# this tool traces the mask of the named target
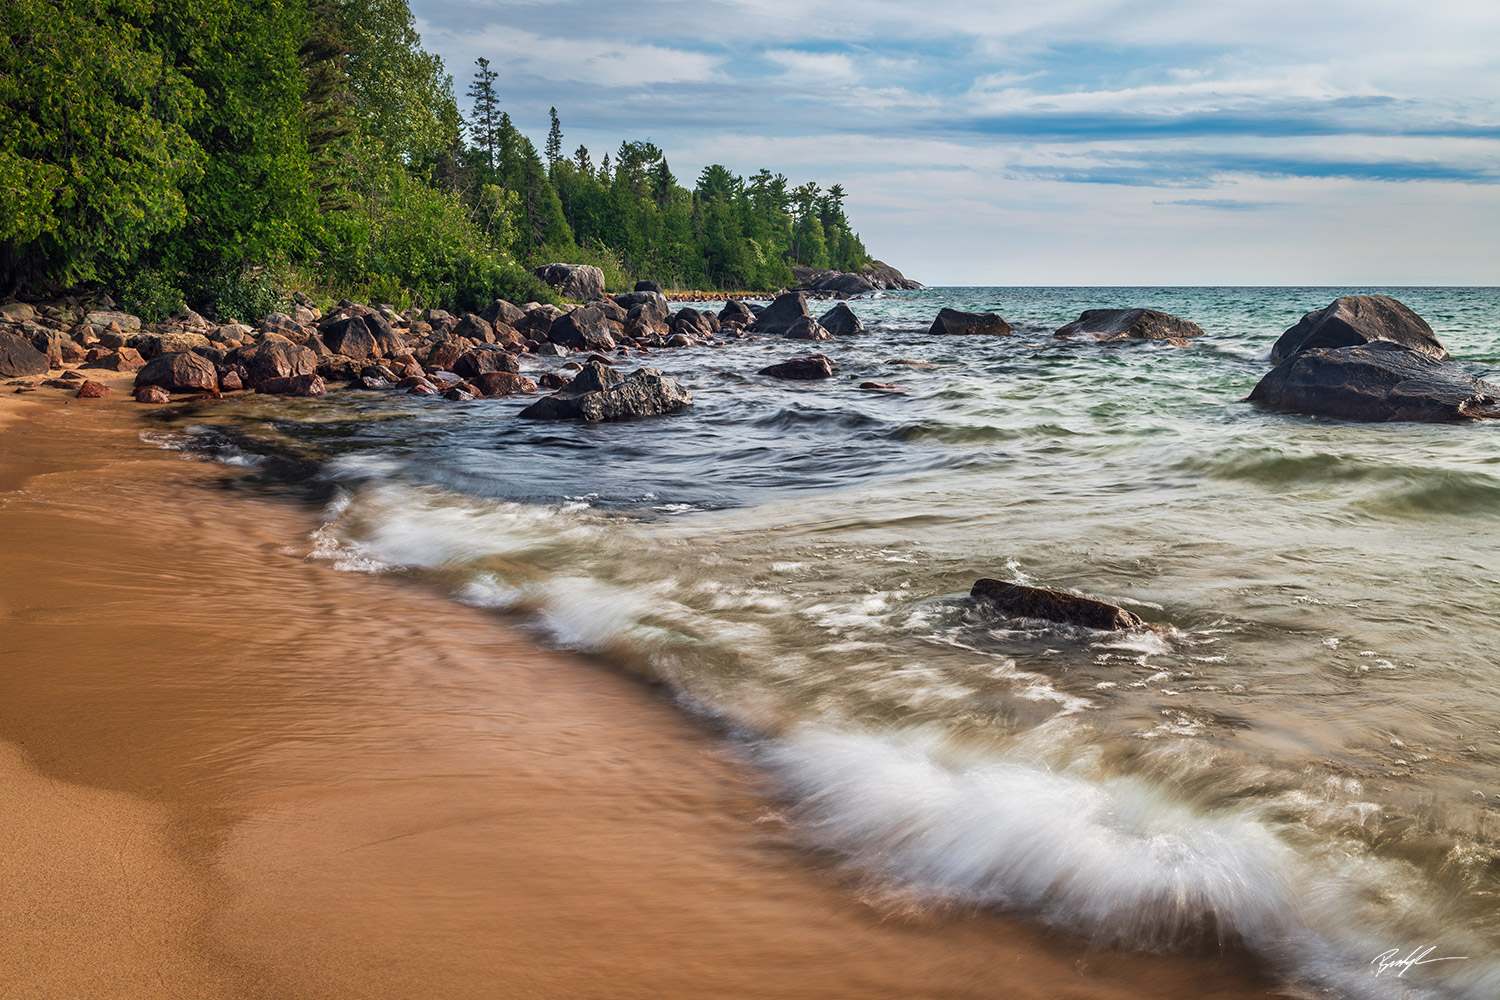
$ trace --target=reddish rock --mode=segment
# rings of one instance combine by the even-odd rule
[[[886,383],[875,381],[866,381],[859,384],[860,389],[888,391],[894,391],[898,392],[905,391],[903,387],[892,383]]]
[[[112,394],[112,389],[108,386],[94,380],[85,380],[75,394],[76,398],[103,398]]]
[[[152,404],[163,404],[170,402],[170,395],[164,388],[154,385],[137,387],[135,398],[137,402]]]
[[[220,387],[222,391],[237,391],[244,389],[244,384],[238,370],[230,369],[222,374],[220,378]]]
[[[407,389],[407,394],[421,396],[434,396],[439,395],[439,390],[430,383],[424,380],[418,382]]]
[[[526,377],[514,373],[499,371],[484,372],[470,381],[484,397],[503,396],[519,393],[533,393],[539,391],[536,383]]]
[[[421,374],[403,376],[396,384],[397,388],[411,389],[420,386],[425,386],[429,388],[435,388],[434,384]]]
[[[214,365],[205,358],[190,352],[172,352],[158,355],[138,370],[134,386],[158,385],[172,392],[218,391],[218,372]]]
[[[554,372],[547,372],[540,375],[537,381],[540,387],[545,389],[554,390],[561,388],[568,384],[569,380]]]
[[[465,353],[454,362],[452,369],[457,374],[466,378],[474,378],[486,372],[501,371],[514,374],[519,372],[519,363],[515,355],[501,349],[477,349]]]
[[[66,380],[81,381],[86,380],[86,377],[80,371],[67,371],[62,374],[61,378]]]
[[[23,338],[9,334],[0,334],[0,376],[12,377],[45,374],[49,369],[48,355],[36,350],[34,346]]]
[[[115,350],[91,349],[86,356],[82,367],[118,371],[135,371],[141,369],[146,363],[138,351],[133,348],[123,346]]]
[[[476,398],[473,394],[457,386],[453,386],[445,390],[442,395],[446,399],[452,401],[467,401]]]
[[[293,376],[275,378],[262,380],[255,388],[256,393],[286,396],[308,397],[323,395],[326,391],[326,384],[321,376],[314,374],[304,374]]]

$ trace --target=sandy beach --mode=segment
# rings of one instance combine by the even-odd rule
[[[893,914],[861,899],[822,857],[796,848],[761,777],[720,740],[647,687],[587,658],[541,649],[512,621],[455,603],[410,581],[338,571],[308,556],[315,517],[306,509],[233,485],[241,471],[168,453],[141,440],[147,409],[129,401],[127,374],[111,399],[78,401],[60,389],[0,397],[0,650],[0,924],[0,998],[171,997],[781,997],[1234,998],[1275,995],[1251,963],[1235,957],[1137,955],[1098,951],[994,913]]]

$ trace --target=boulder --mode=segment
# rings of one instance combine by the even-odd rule
[[[162,404],[170,402],[170,395],[167,390],[160,386],[150,385],[137,388],[134,399],[139,403]]]
[[[116,351],[107,351],[96,349],[89,351],[82,367],[118,371],[132,371],[140,369],[146,363],[138,351],[129,347],[121,347]]]
[[[670,305],[666,299],[660,292],[647,290],[619,294],[613,297],[614,302],[629,313],[633,312],[636,306],[651,306],[650,313],[660,319],[664,319],[670,314]]]
[[[1102,631],[1140,631],[1148,628],[1147,624],[1138,616],[1118,606],[1058,591],[1014,584],[983,577],[972,586],[971,597],[994,606],[1008,617],[1036,619],[1081,626]]]
[[[495,336],[493,328],[490,323],[473,313],[466,313],[460,321],[449,331],[450,336],[463,337],[481,343],[491,344],[495,342]]]
[[[513,327],[525,314],[522,310],[513,304],[503,299],[496,299],[481,311],[480,318],[492,325],[498,322]]]
[[[627,376],[622,376],[602,362],[589,361],[568,385],[521,411],[520,416],[532,419],[581,419],[589,423],[676,412],[691,404],[691,394],[680,387],[674,379],[653,368],[641,368]]]
[[[103,398],[112,394],[112,389],[102,383],[91,380],[86,380],[77,388],[76,398]]]
[[[865,328],[860,320],[846,304],[839,303],[818,319],[818,323],[834,337],[842,337],[860,334],[865,332]]]
[[[380,357],[381,353],[377,340],[363,317],[354,316],[336,320],[324,325],[320,332],[321,338],[330,352],[359,361]]]
[[[558,317],[553,323],[547,335],[549,341],[572,350],[610,351],[617,347],[612,328],[601,310],[593,306],[584,306]]]
[[[789,292],[776,297],[771,304],[760,313],[749,328],[750,332],[777,335],[785,334],[797,320],[809,316],[806,304],[806,295],[801,292]]]
[[[712,339],[714,331],[708,314],[685,306],[672,316],[669,333],[700,340]]]
[[[11,377],[20,377],[44,374],[50,369],[47,355],[39,351],[25,339],[11,334],[0,334],[0,376]]]
[[[985,313],[964,312],[943,307],[931,326],[929,332],[935,334],[983,334],[1006,335],[1011,333],[1011,326],[997,314]]]
[[[1271,361],[1277,363],[1309,349],[1346,347],[1382,341],[1392,342],[1440,360],[1447,359],[1448,353],[1422,318],[1396,299],[1382,295],[1343,296],[1322,309],[1307,313],[1297,324],[1285,331],[1272,348]]]
[[[1500,386],[1475,378],[1456,364],[1384,340],[1360,346],[1306,349],[1285,360],[1259,382],[1246,399],[1269,408],[1296,413],[1359,421],[1409,421],[1436,422],[1500,418]]]
[[[315,353],[306,347],[291,344],[266,341],[249,347],[237,348],[226,357],[226,363],[240,366],[245,372],[244,383],[247,387],[256,388],[265,380],[315,374],[318,366],[318,359]]]
[[[244,380],[237,366],[219,371],[220,391],[225,392],[238,391],[244,389]]]
[[[811,380],[831,378],[834,372],[835,362],[830,358],[818,352],[788,359],[782,362],[768,366],[760,370],[759,374],[781,379],[800,380]]]
[[[660,284],[651,280],[643,279],[636,282],[634,289],[635,292],[652,292],[659,295],[663,293],[663,289]]]
[[[628,316],[628,311],[612,299],[605,298],[592,301],[588,305],[601,311],[605,318],[623,324]]]
[[[292,317],[280,312],[273,312],[262,319],[259,328],[261,332],[266,333],[277,332],[275,333],[301,332],[301,326]]]
[[[326,384],[322,378],[316,374],[305,374],[296,376],[272,378],[261,381],[255,388],[256,393],[286,396],[308,397],[324,395],[326,391]]]
[[[1181,340],[1202,335],[1204,331],[1196,324],[1170,314],[1151,309],[1136,308],[1132,309],[1096,309],[1084,311],[1078,319],[1058,329],[1053,336],[1062,339],[1078,339],[1102,342],[1130,339]]]
[[[728,300],[718,315],[721,325],[746,327],[755,321],[756,315],[744,304],[736,300]]]
[[[799,319],[788,328],[784,335],[787,339],[814,340],[833,339],[833,335],[808,315]]]
[[[555,321],[566,313],[553,305],[540,305],[527,310],[520,320],[511,325],[516,331],[529,339],[546,340],[552,326]]]
[[[597,267],[591,265],[552,263],[532,269],[535,275],[566,298],[584,302],[603,297],[605,292],[604,273]]]
[[[88,325],[107,329],[113,324],[121,331],[137,331],[141,329],[141,320],[136,316],[113,310],[100,310],[88,313],[82,321]]]
[[[514,374],[519,372],[519,363],[514,355],[497,347],[489,346],[468,351],[455,360],[451,369],[457,375],[471,379],[488,372],[501,371]]]
[[[37,314],[35,308],[26,303],[14,301],[10,302],[0,303],[0,320],[13,323],[21,323],[30,321],[35,319]]]
[[[218,371],[210,361],[190,352],[174,352],[159,355],[148,362],[137,372],[134,385],[138,389],[143,386],[158,386],[171,393],[217,392],[218,386]]]
[[[896,268],[877,260],[861,270],[860,274],[878,290],[921,290],[927,287],[920,282],[907,278]]]
[[[520,393],[533,393],[538,391],[537,385],[530,379],[513,372],[501,371],[490,371],[482,374],[471,380],[469,384],[475,389],[475,394],[487,397],[504,396]]]
[[[442,393],[444,399],[451,401],[469,401],[476,398],[473,394],[457,386],[452,386],[445,389]]]

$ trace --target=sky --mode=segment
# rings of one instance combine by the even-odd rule
[[[541,149],[555,105],[568,153],[586,144],[595,163],[625,140],[649,139],[663,149],[680,183],[691,188],[703,166],[719,162],[743,177],[765,166],[792,181],[845,186],[847,215],[872,254],[930,285],[1500,285],[1500,2],[1493,0],[1043,0],[994,2],[851,0],[410,0],[425,47],[445,58],[462,110],[477,56],[491,60],[503,106]]]

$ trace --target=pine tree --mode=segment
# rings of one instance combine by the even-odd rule
[[[546,143],[545,150],[549,171],[554,171],[562,157],[562,133],[556,107],[551,107],[549,111],[551,122],[551,126]]]
[[[581,144],[575,152],[574,157],[574,162],[582,175],[592,178],[595,174],[588,148]]]
[[[493,85],[499,74],[491,70],[489,60],[481,56],[475,62],[479,68],[466,95],[474,102],[470,123],[471,138],[475,147],[485,152],[487,164],[492,172],[496,166],[496,148],[499,140],[498,99]]]

